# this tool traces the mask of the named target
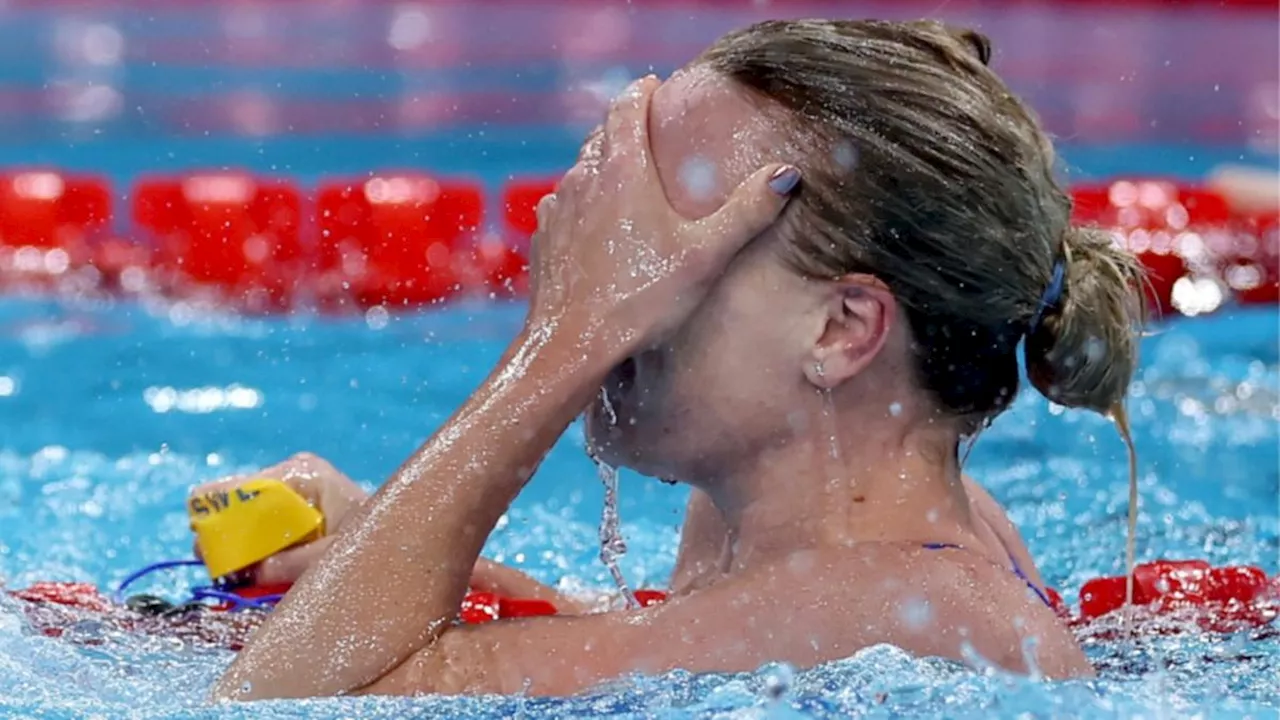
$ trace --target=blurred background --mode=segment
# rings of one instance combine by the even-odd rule
[[[385,248],[386,238],[361,238],[361,229],[380,224],[399,243],[428,234],[442,241],[432,263],[483,236],[518,249],[532,227],[531,206],[574,157],[582,136],[600,117],[604,101],[644,72],[669,73],[726,30],[768,17],[934,17],[979,28],[995,40],[995,68],[1036,108],[1060,145],[1069,179],[1079,184],[1128,177],[1195,181],[1225,163],[1275,168],[1280,131],[1276,3],[1263,0],[967,0],[962,2],[733,0],[608,0],[423,2],[382,0],[3,0],[0,4],[0,164],[16,197],[0,207],[0,272],[62,275],[78,266],[95,266],[104,277],[79,280],[76,289],[118,284],[125,267],[147,267],[149,287],[211,284],[254,309],[288,307],[299,272],[312,273],[308,294],[333,300],[344,281],[360,306],[433,302],[483,274],[502,290],[521,264],[491,243],[482,260],[416,279],[417,290],[398,292],[395,265],[408,256]],[[433,227],[410,228],[378,209],[407,203],[418,216],[433,215]],[[1162,225],[1179,192],[1169,186],[1143,195]],[[1192,226],[1227,222],[1226,210],[1201,208],[1183,198]],[[1081,219],[1151,229],[1152,222],[1093,209]],[[295,262],[304,268],[270,280],[259,265]],[[1159,260],[1170,287],[1186,262]],[[363,190],[358,186],[375,174],[404,181]],[[55,248],[54,256],[14,253],[20,247]],[[419,243],[411,257],[421,265],[429,244]],[[135,272],[123,282],[134,290],[145,283]],[[62,172],[64,176],[14,174],[33,170]],[[1255,267],[1245,284],[1267,281]]]
[[[120,182],[149,171],[230,166],[313,179],[320,174],[405,166],[471,174],[495,184],[511,173],[561,170],[573,157],[583,129],[598,121],[601,101],[643,71],[668,73],[730,28],[768,17],[934,17],[978,27],[995,40],[995,66],[1039,111],[1073,165],[1084,177],[1136,171],[1196,177],[1223,160],[1274,163],[1278,124],[1276,3],[1263,0],[966,0],[961,2],[752,0],[610,0],[417,2],[385,0],[7,0],[0,4],[0,164],[48,164],[109,174]]]

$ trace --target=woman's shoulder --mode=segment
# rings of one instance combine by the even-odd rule
[[[1050,677],[1078,676],[1092,671],[1073,636],[1052,611],[1028,593],[1026,585],[1011,572],[974,553],[960,551],[941,553],[910,543],[860,543],[843,552],[825,552],[807,561],[825,569],[826,582],[804,586],[804,602],[827,609],[805,620],[825,625],[825,632],[847,637],[847,643],[861,647],[889,643],[921,656],[938,656],[969,662],[976,656],[994,665],[1015,671],[1037,670]]]
[[[1019,530],[1009,517],[1002,505],[980,484],[966,474],[963,478],[965,491],[970,501],[970,509],[975,520],[989,530],[999,544],[1003,554],[1020,568],[1030,581],[1043,590],[1044,585],[1043,580]]]

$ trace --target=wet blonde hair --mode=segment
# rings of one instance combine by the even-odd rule
[[[748,90],[769,110],[790,114],[811,157],[802,166],[805,182],[788,209],[788,262],[810,277],[836,278],[855,272],[874,274],[888,285],[909,316],[919,377],[944,411],[968,421],[969,432],[1005,410],[1018,388],[1017,344],[1024,338],[1029,379],[1042,394],[1058,404],[1110,413],[1122,403],[1136,366],[1140,322],[1143,312],[1141,266],[1102,230],[1071,226],[1071,198],[1056,181],[1054,149],[1032,113],[988,67],[990,43],[983,35],[930,22],[830,21],[766,21],[726,35],[698,60]],[[1065,276],[1060,295],[1041,309],[1057,263],[1063,263]]]

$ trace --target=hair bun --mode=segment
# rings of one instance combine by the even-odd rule
[[[1065,232],[1062,244],[1066,276],[1064,291],[1059,301],[1045,312],[1038,325],[1030,331],[1025,344],[1028,377],[1036,388],[1051,401],[1069,407],[1083,407],[1106,414],[1124,399],[1136,368],[1140,334],[1137,330],[1146,314],[1141,290],[1145,275],[1133,255],[1116,246],[1109,232],[1093,228],[1070,227]]]

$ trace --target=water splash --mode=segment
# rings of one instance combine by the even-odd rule
[[[840,451],[838,429],[834,399],[830,389],[821,390],[823,406],[822,413],[823,429],[827,436],[829,464],[829,480],[834,482],[842,478],[844,470]]]
[[[617,560],[628,551],[620,530],[620,519],[617,507],[618,479],[618,469],[598,459],[593,457],[597,467],[599,477],[605,488],[604,507],[599,531],[600,547],[600,559],[607,567],[626,603],[628,608],[640,607],[621,571]]]
[[[608,417],[610,427],[616,427],[618,423],[618,418],[614,407],[606,390],[601,387],[601,400],[602,406]]]
[[[601,523],[599,529],[600,551],[599,557],[609,571],[626,603],[628,608],[640,607],[638,601],[627,583],[617,560],[627,552],[627,546],[621,534],[617,499],[618,491],[618,472],[617,468],[603,461],[593,452],[589,451],[590,457],[597,467],[598,476],[604,487],[605,492]],[[607,414],[611,426],[617,426],[617,416],[606,389],[602,387],[600,391],[602,404]]]

